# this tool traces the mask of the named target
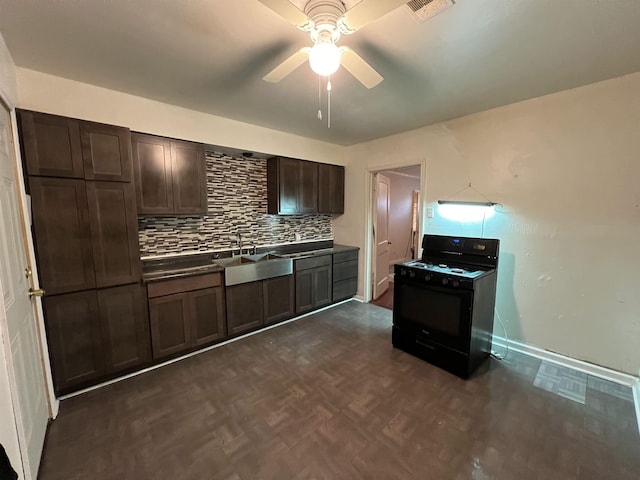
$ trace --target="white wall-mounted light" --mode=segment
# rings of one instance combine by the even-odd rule
[[[486,202],[460,201],[438,200],[438,213],[443,217],[450,220],[467,223],[481,222],[491,217],[495,212],[494,207],[496,203],[488,201]]]

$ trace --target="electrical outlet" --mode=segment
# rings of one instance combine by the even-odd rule
[[[295,235],[295,239],[296,241],[300,241],[301,239],[301,234],[296,232]]]
[[[426,217],[429,218],[433,218],[433,214],[434,212],[433,207],[427,207],[426,210]]]

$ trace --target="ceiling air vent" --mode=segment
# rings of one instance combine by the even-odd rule
[[[411,0],[406,5],[411,11],[419,22],[423,22],[436,15],[446,9],[454,5],[454,0]]]

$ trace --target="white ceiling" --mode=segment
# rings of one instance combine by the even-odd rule
[[[331,128],[316,119],[318,107],[318,80],[306,63],[279,84],[265,83],[261,77],[299,48],[310,44],[309,38],[256,0],[0,0],[0,29],[16,65],[245,122],[342,145],[348,145],[569,88],[640,71],[640,0],[456,0],[456,5],[424,23],[416,21],[407,7],[400,7],[338,43],[353,48],[386,79],[369,91],[342,68],[333,77]]]

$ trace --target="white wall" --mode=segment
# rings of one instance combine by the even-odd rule
[[[203,113],[115,91],[22,68],[17,68],[18,90],[18,106],[21,108],[128,127],[132,130],[221,146],[337,164],[344,164],[344,147],[232,120]]]
[[[333,223],[336,242],[365,246],[367,169],[395,163],[412,164],[417,159],[426,159],[426,177],[423,181],[423,206],[435,207],[437,198],[448,198],[471,182],[474,188],[501,205],[501,211],[483,223],[465,224],[447,221],[438,216],[424,220],[423,228],[428,233],[496,237],[501,240],[497,309],[512,339],[635,375],[640,375],[640,299],[637,276],[640,271],[640,187],[640,73],[614,79],[511,105],[350,147],[347,156],[346,213]],[[482,200],[471,188],[458,199]],[[358,292],[363,293],[362,268]],[[498,325],[494,332],[504,335]]]
[[[19,478],[23,478],[21,461],[10,387],[8,367],[6,359],[11,353],[8,347],[8,339],[2,338],[2,329],[0,329],[0,442],[4,447],[14,469],[19,472]],[[15,104],[17,97],[15,66],[2,36],[0,34],[0,98],[4,98],[8,103]],[[3,290],[0,282],[0,322],[6,322]]]

